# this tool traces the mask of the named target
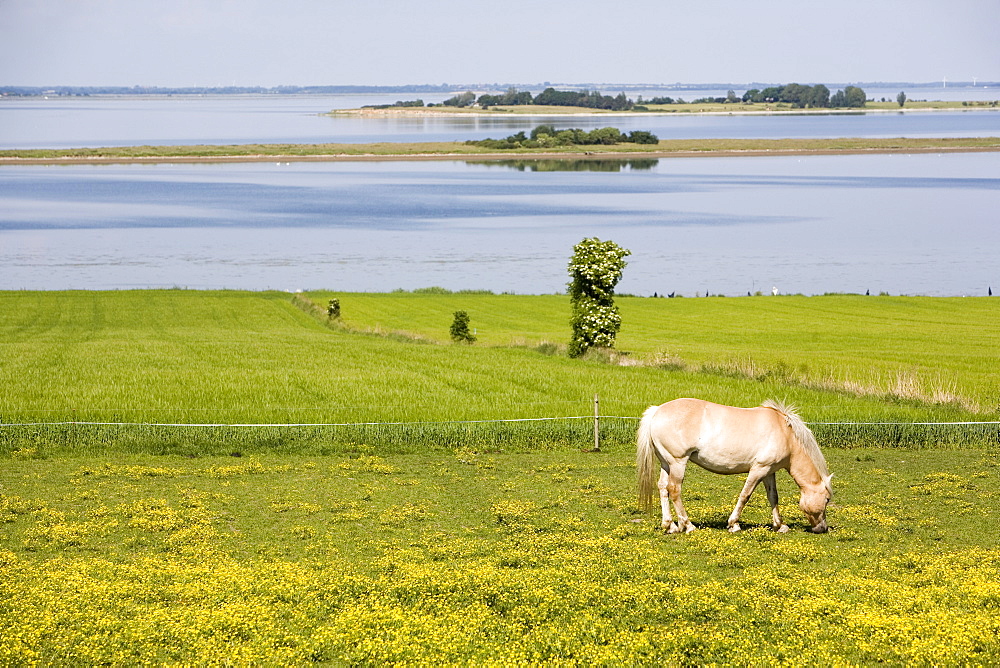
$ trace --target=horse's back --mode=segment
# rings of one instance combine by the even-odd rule
[[[695,429],[700,430],[707,423],[742,426],[763,422],[772,423],[777,415],[776,411],[759,407],[745,408],[729,406],[692,398],[678,398],[658,406],[654,416],[659,423],[672,425],[676,428],[686,430]]]
[[[787,457],[789,432],[784,426],[784,418],[777,410],[762,407],[748,408],[732,407],[692,398],[680,398],[663,404],[657,408],[650,426],[654,443],[677,458],[689,457],[703,467],[722,473],[744,472],[755,463],[781,461]]]
[[[679,398],[666,402],[658,407],[654,415],[659,421],[667,421],[675,423],[693,423],[703,418],[706,411],[712,407],[721,406],[704,400],[691,398]]]
[[[713,416],[726,407],[703,400],[691,398],[678,398],[660,405],[653,414],[651,427],[654,440],[662,446],[666,447],[676,456],[682,456],[689,445],[698,443],[703,437],[704,429],[714,423]]]

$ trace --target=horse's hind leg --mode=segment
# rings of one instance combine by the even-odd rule
[[[677,525],[671,524],[668,533],[689,532],[693,531],[697,528],[690,522],[681,497],[681,489],[686,467],[687,459],[682,459],[674,462],[670,465],[666,483],[668,493],[677,514]],[[661,473],[661,484],[664,482]]]
[[[670,509],[670,502],[668,488],[668,468],[665,466],[661,466],[660,474],[658,482],[658,487],[662,512],[661,528],[669,533],[676,533],[678,530],[677,525],[673,522]]]
[[[772,525],[774,530],[780,533],[784,533],[789,531],[789,527],[783,523],[780,513],[778,499],[778,494],[775,475],[773,471],[762,479],[767,493],[768,500],[772,509]]]

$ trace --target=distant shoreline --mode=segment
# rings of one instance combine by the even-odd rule
[[[724,105],[720,104],[700,105],[693,103],[674,105],[669,109],[650,109],[646,111],[620,110],[602,110],[585,108],[549,107],[532,105],[465,109],[442,107],[369,107],[331,110],[320,115],[375,117],[382,116],[419,118],[438,117],[447,118],[460,117],[537,116],[567,118],[675,116],[780,115],[840,115],[918,113],[969,111],[997,111],[997,107],[976,103],[966,106],[952,102],[917,102],[910,106],[901,108],[897,104],[856,108],[793,108],[782,105],[760,108],[750,108],[760,105]]]

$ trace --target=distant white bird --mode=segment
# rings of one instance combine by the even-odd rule
[[[773,296],[777,296],[779,293],[778,288],[775,286],[773,286],[772,289],[772,294]]]

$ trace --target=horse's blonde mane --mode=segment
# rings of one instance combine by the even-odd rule
[[[831,477],[824,457],[812,432],[798,414],[794,406],[786,405],[778,401],[769,399],[760,404],[764,407],[773,409],[784,416],[802,450],[806,453],[826,484],[828,492],[832,495],[832,489],[830,483]]]

